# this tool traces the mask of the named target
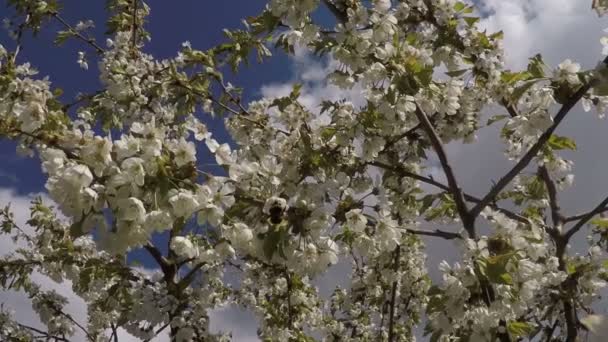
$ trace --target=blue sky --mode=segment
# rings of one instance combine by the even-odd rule
[[[222,29],[244,28],[240,19],[261,13],[267,1],[260,0],[233,0],[211,1],[184,0],[177,2],[171,1],[153,0],[148,2],[152,10],[147,27],[153,38],[143,49],[159,59],[175,56],[183,41],[190,41],[194,48],[204,50],[225,41]],[[28,61],[39,70],[41,76],[49,75],[53,87],[61,87],[64,91],[63,100],[67,103],[79,92],[92,92],[100,89],[94,51],[78,40],[69,40],[59,48],[53,44],[55,32],[62,28],[55,22],[51,22],[36,38],[28,34],[24,40],[24,47],[18,58],[21,62]],[[0,146],[0,187],[16,188],[19,193],[25,194],[44,190],[45,178],[41,172],[39,162],[34,158],[24,158],[15,156],[15,143],[2,140]],[[276,51],[276,55],[268,63],[258,64],[254,58],[248,67],[243,67],[237,76],[227,70],[227,78],[234,84],[245,89],[245,99],[250,100],[260,97],[259,90],[263,84],[285,81],[291,74],[287,57],[280,51]],[[61,16],[74,25],[80,20],[92,19],[96,23],[95,33],[101,46],[105,44],[104,29],[106,14],[103,1],[65,1]],[[89,70],[82,70],[76,62],[78,51],[86,51],[90,59]],[[0,33],[0,43],[8,48],[15,46],[5,30]],[[227,141],[226,133],[214,131],[215,135],[221,140]],[[0,10],[0,17],[6,17],[11,13],[3,6]],[[221,120],[214,120],[212,128],[221,127]]]
[[[174,57],[181,46],[182,42],[190,41],[193,48],[204,50],[226,41],[222,29],[244,28],[240,19],[259,14],[264,8],[266,1],[260,0],[246,0],[203,1],[189,0],[177,2],[154,0],[148,2],[151,12],[146,27],[153,39],[145,45],[144,50],[159,59]],[[22,50],[19,56],[20,62],[28,61],[39,70],[41,77],[49,75],[53,88],[58,87],[64,90],[62,98],[68,104],[78,92],[86,93],[93,92],[101,88],[93,50],[81,41],[72,38],[58,48],[53,42],[56,31],[63,28],[56,22],[50,22],[35,38],[29,34],[24,37]],[[12,188],[19,194],[43,192],[47,176],[42,173],[38,159],[17,156],[15,152],[16,143],[0,139],[0,188]],[[277,49],[275,57],[262,64],[257,63],[253,57],[249,66],[243,66],[237,75],[226,69],[226,78],[235,85],[246,89],[244,95],[246,102],[261,97],[260,88],[266,83],[286,81],[291,75],[287,56]],[[65,1],[61,16],[73,26],[80,20],[92,19],[95,23],[94,33],[100,45],[105,45],[105,21],[107,17],[103,1]],[[212,119],[206,116],[210,129],[218,140],[225,142],[230,140],[223,127],[223,120],[219,118]],[[136,260],[147,267],[155,267],[153,260],[142,250],[130,253],[130,260]],[[76,62],[78,51],[85,51],[89,57],[89,70],[82,70]],[[14,47],[14,43],[5,31],[0,34],[0,43],[8,48]],[[152,239],[166,252],[167,233]],[[213,160],[198,159],[201,164],[214,163]],[[209,153],[201,153],[200,158],[209,158]],[[0,18],[11,14],[0,12]]]

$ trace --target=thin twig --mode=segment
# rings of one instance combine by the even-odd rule
[[[132,49],[134,54],[137,47],[137,33],[138,27],[137,18],[138,4],[138,0],[133,0],[132,29]]]
[[[567,241],[575,234],[590,220],[596,215],[606,210],[605,209],[608,204],[608,197],[607,197],[591,211],[584,216],[569,230],[567,232],[564,236]]]
[[[398,282],[397,280],[394,280],[392,285],[389,312],[388,342],[393,342],[395,337],[394,332],[394,319],[395,313],[396,293]],[[400,246],[397,246],[395,252],[395,260],[393,268],[393,272],[397,273],[399,268],[400,262]]]
[[[415,113],[424,130],[428,136],[435,151],[438,156],[441,165],[447,179],[450,193],[454,199],[459,215],[470,238],[475,238],[476,234],[474,227],[474,220],[472,220],[461,189],[458,185],[456,178],[447,157],[443,144],[433,126],[426,115],[421,108],[417,107]]]
[[[27,329],[42,335],[48,339],[53,339],[56,341],[69,342],[69,340],[63,337],[53,335],[48,332],[35,328],[25,324],[17,323],[21,328]]]
[[[404,168],[399,166],[393,166],[377,161],[373,161],[366,164],[375,166],[395,173],[403,177],[411,178],[430,185],[437,187],[437,188],[446,191],[450,191],[448,186],[429,177],[427,177],[411,172]],[[530,221],[526,218],[507,209],[499,207],[491,202],[490,207],[497,211],[514,220],[524,224],[530,224]],[[467,193],[463,193],[463,195],[468,202],[478,203],[482,200]]]
[[[405,229],[407,233],[409,233],[415,235],[438,237],[448,240],[459,239],[463,239],[462,235],[461,234],[444,231],[438,229],[431,231],[422,230],[410,229]]]
[[[57,20],[74,35],[81,40],[94,48],[99,54],[102,54],[106,51],[100,46],[99,46],[93,38],[88,38],[84,36],[78,31],[74,28],[61,17],[58,12],[50,12],[51,16],[55,18]]]
[[[509,172],[498,181],[476,206],[471,209],[471,214],[474,218],[478,216],[485,207],[494,200],[503,189],[529,164],[542,148],[565,117],[578,101],[588,92],[590,88],[596,84],[597,80],[591,80],[580,88],[576,93],[572,95],[570,99],[566,102],[555,116],[553,124],[540,136],[538,140]]]
[[[323,2],[330,11],[339,22],[343,24],[347,22],[348,20],[347,14],[339,9],[337,7],[331,0],[323,0]]]
[[[580,220],[589,215],[589,212],[585,212],[580,214],[574,215],[567,217],[564,219],[564,223],[567,223]],[[608,207],[604,207],[598,212],[596,213],[599,214],[600,214],[608,211]]]
[[[564,217],[561,213],[561,209],[558,204],[557,189],[554,181],[552,180],[547,168],[544,165],[539,167],[538,174],[545,184],[549,196],[549,200],[552,220],[553,225],[555,229],[559,229],[558,227],[562,225]]]

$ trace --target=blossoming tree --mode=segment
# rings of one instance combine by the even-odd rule
[[[608,243],[608,220],[599,215],[607,210],[608,198],[582,214],[561,211],[558,193],[572,184],[571,164],[560,152],[577,146],[572,139],[554,133],[577,102],[602,117],[608,109],[608,67],[601,62],[595,70],[583,70],[569,59],[551,69],[539,55],[532,57],[525,71],[504,70],[500,33],[481,32],[473,5],[454,0],[271,0],[261,15],[247,19],[244,30],[226,31],[226,43],[202,52],[186,42],[174,58],[159,60],[141,50],[149,37],[143,22],[150,10],[142,0],[108,0],[108,41],[99,44],[88,32],[91,22],[69,23],[55,0],[8,0],[16,15],[7,23],[18,46],[12,51],[0,48],[0,137],[17,141],[20,151],[38,157],[47,176],[46,189],[57,206],[56,211],[37,200],[31,204],[31,232],[16,223],[8,205],[1,213],[3,231],[22,246],[0,260],[0,283],[3,288],[27,292],[46,329],[38,329],[15,321],[7,311],[0,311],[0,339],[8,341],[67,340],[77,331],[91,341],[117,340],[120,328],[145,341],[163,333],[178,341],[223,341],[231,338],[209,332],[209,310],[231,304],[249,309],[259,317],[259,337],[266,341],[413,341],[418,326],[431,341],[579,341],[587,331],[598,332],[603,316],[588,316],[608,278],[605,254]],[[361,104],[323,99],[320,112],[302,105],[297,85],[287,97],[243,103],[243,90],[228,84],[222,73],[254,57],[263,62],[272,56],[269,42],[289,54],[299,47],[337,61],[326,81],[344,89],[361,89]],[[79,39],[98,64],[103,89],[67,103],[60,102],[60,91],[18,56],[23,33],[41,31],[52,20],[64,26],[56,40]],[[459,185],[444,147],[447,142],[473,143],[477,129],[489,124],[504,125],[500,135],[513,166],[482,196],[473,196]],[[70,280],[74,291],[87,302],[88,321],[84,324],[64,311],[66,299],[32,281],[32,272],[39,272],[57,281]],[[462,258],[439,264],[443,279],[435,283],[427,274],[423,236],[454,241]],[[332,296],[321,296],[313,282],[337,263],[351,270],[347,284],[337,284]],[[145,272],[124,262],[127,252],[144,249],[158,266],[154,272]],[[221,114],[232,140],[220,141],[206,129],[206,116]],[[199,166],[196,148],[209,150],[222,170],[214,175]],[[588,254],[572,255],[567,248],[575,234],[588,234]],[[335,28],[321,27],[310,15],[321,5],[336,18]],[[429,156],[438,157],[446,182],[425,175]],[[486,108],[501,108],[505,114],[484,120]],[[599,15],[606,10],[605,1],[592,2]],[[79,64],[88,69],[87,54],[79,53]],[[226,271],[238,273],[238,282],[227,281]]]

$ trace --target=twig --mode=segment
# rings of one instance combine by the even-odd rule
[[[548,326],[545,330],[546,336],[546,342],[550,342],[552,338],[553,334],[559,323],[559,320],[556,319],[552,326],[549,328]]]
[[[348,20],[348,18],[345,12],[337,8],[337,7],[332,1],[328,0],[323,0],[323,2],[326,6],[340,23],[345,24]]]
[[[21,328],[24,328],[32,331],[42,335],[48,339],[53,339],[56,341],[69,342],[69,340],[63,337],[52,335],[48,332],[35,328],[25,324],[17,323]]]
[[[539,167],[538,174],[541,178],[545,184],[549,196],[549,200],[552,220],[553,225],[555,229],[558,229],[558,226],[562,225],[564,217],[561,213],[561,208],[559,207],[557,195],[557,189],[555,183],[551,178],[547,168],[544,165]]]
[[[396,173],[401,176],[417,180],[427,184],[432,185],[444,191],[450,191],[448,186],[429,177],[422,176],[415,173],[411,172],[404,168],[399,166],[393,166],[377,161],[373,161],[366,164],[374,166]],[[531,223],[528,219],[507,209],[499,207],[491,202],[490,207],[510,218],[521,223],[527,224]],[[468,202],[478,203],[482,200],[467,193],[463,193],[463,195]]]
[[[433,126],[424,112],[417,106],[415,113],[424,130],[429,137],[432,145],[439,158],[442,167],[447,179],[450,193],[453,196],[459,215],[470,238],[475,238],[476,234],[474,227],[474,220],[472,220],[461,189],[459,187],[451,166],[448,160],[443,144]]]
[[[438,237],[448,240],[459,239],[463,239],[462,235],[461,234],[444,231],[437,229],[430,231],[411,229],[405,229],[407,233],[409,233],[415,235]]]
[[[178,289],[185,289],[191,283],[194,278],[194,276],[198,270],[200,270],[206,263],[203,262],[196,265],[179,281],[177,285]]]
[[[138,27],[137,18],[138,4],[138,0],[133,0],[132,29],[132,49],[134,54],[137,46],[137,31]]]
[[[568,223],[573,221],[577,221],[583,218],[589,214],[589,212],[584,212],[586,213],[583,213],[567,217],[564,219],[564,223]],[[608,207],[604,207],[598,212],[596,213],[599,214],[600,214],[608,211]]]
[[[575,234],[590,220],[596,215],[606,210],[606,206],[608,205],[608,197],[607,197],[591,211],[586,214],[569,230],[567,232],[564,236],[567,241]]]
[[[394,321],[395,311],[396,293],[398,282],[397,280],[394,280],[392,285],[389,312],[388,342],[393,342],[395,337],[394,332]],[[395,252],[395,261],[393,269],[394,272],[397,273],[399,268],[400,260],[400,246],[397,246]]]
[[[291,292],[292,284],[289,272],[286,268],[284,271],[287,284],[287,291],[286,298],[287,296],[288,314],[288,328],[291,329],[293,325],[293,316],[291,298]]]
[[[108,341],[109,342],[113,340],[114,342],[118,342],[117,326],[112,322],[111,324],[110,322],[110,326],[112,330],[112,333],[109,338]]]
[[[94,39],[83,36],[80,32],[75,29],[60,16],[58,12],[50,12],[51,16],[55,18],[57,20],[66,28],[73,34],[81,40],[94,48],[99,54],[103,54],[105,51],[102,47],[97,44]]]
[[[561,108],[554,118],[554,123],[540,136],[538,140],[509,172],[498,181],[476,206],[472,208],[471,213],[473,218],[477,217],[486,206],[495,199],[498,194],[529,164],[542,148],[565,117],[574,106],[589,90],[598,81],[592,80],[580,88]]]

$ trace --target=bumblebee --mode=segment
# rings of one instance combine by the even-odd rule
[[[284,208],[278,205],[274,206],[269,209],[270,222],[273,224],[278,224],[282,222],[284,213]]]
[[[272,197],[268,199],[264,207],[264,212],[269,216],[269,220],[271,224],[275,225],[280,224],[283,220],[285,213],[287,209],[287,203],[285,199],[278,197]]]

